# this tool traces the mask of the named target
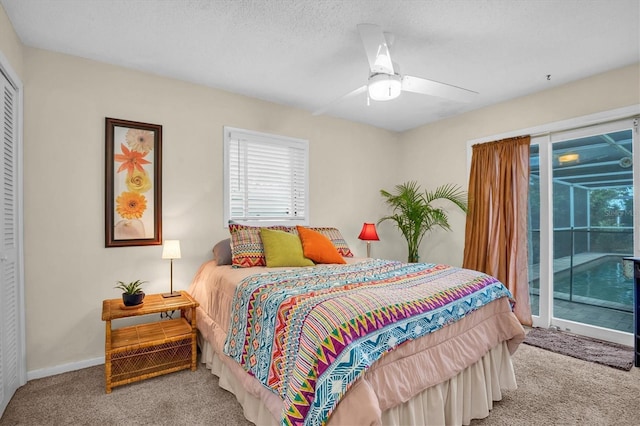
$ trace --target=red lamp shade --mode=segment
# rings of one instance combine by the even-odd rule
[[[359,239],[367,241],[379,241],[379,238],[374,223],[364,223],[361,231],[358,237]]]

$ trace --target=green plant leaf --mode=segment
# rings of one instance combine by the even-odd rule
[[[124,294],[136,294],[142,292],[142,285],[147,281],[142,281],[138,279],[138,280],[127,283],[121,281],[117,281],[117,285],[114,288],[122,290]]]
[[[467,194],[458,185],[446,184],[438,187],[432,191],[422,191],[416,181],[409,181],[402,184],[396,185],[394,194],[383,189],[379,191],[381,195],[392,209],[393,214],[381,218],[377,224],[391,220],[407,240],[409,262],[415,262],[419,259],[418,251],[423,238],[426,233],[436,227],[446,230],[451,230],[447,213],[443,208],[431,206],[433,202],[439,200],[449,201],[466,213],[467,209]]]

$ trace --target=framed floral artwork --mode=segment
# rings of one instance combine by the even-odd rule
[[[144,245],[160,245],[162,240],[161,212],[162,126],[111,118],[106,118],[105,126],[106,158],[105,247],[139,246]]]

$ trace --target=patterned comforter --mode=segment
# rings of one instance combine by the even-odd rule
[[[371,260],[366,262],[347,265],[326,265],[253,275],[245,279],[238,285],[233,302],[230,326],[224,349],[225,353],[242,365],[244,369],[284,400],[283,425],[311,425],[324,424],[346,391],[376,360],[403,343],[438,330],[496,299],[511,296],[508,290],[494,277],[478,272],[445,265],[427,264],[410,264],[385,260]]]

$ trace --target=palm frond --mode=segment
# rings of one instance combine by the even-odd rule
[[[428,205],[433,201],[441,199],[450,201],[460,208],[463,212],[467,213],[467,207],[468,203],[467,194],[461,187],[453,184],[445,184],[432,191],[425,191],[425,199]]]
[[[467,198],[466,193],[459,186],[451,184],[443,185],[432,191],[422,191],[416,181],[409,181],[402,184],[396,185],[394,194],[385,190],[380,190],[380,194],[385,198],[385,202],[392,208],[393,214],[379,219],[378,224],[388,220],[392,220],[405,238],[407,242],[409,253],[409,262],[417,261],[419,247],[425,234],[436,226],[446,230],[450,230],[447,213],[444,209],[431,206],[432,202],[440,199],[450,201],[464,212],[467,213]]]

